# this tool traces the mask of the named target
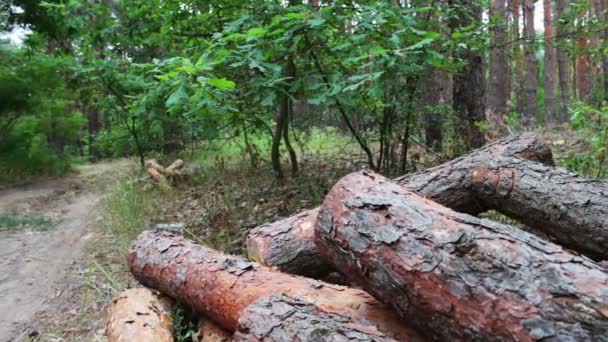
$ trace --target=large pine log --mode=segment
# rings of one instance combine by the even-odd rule
[[[155,341],[160,342],[173,342],[173,325],[171,315],[172,302],[169,298],[162,296],[147,288],[134,288],[122,292],[112,303],[109,310],[109,319],[106,328],[106,334],[109,342]]]
[[[135,241],[127,257],[129,267],[134,276],[144,285],[158,290],[192,307],[195,311],[208,317],[226,329],[234,331],[242,311],[248,306],[262,297],[283,294],[305,298],[319,306],[320,309],[349,317],[359,324],[376,326],[380,331],[404,341],[419,340],[416,333],[405,324],[392,310],[363,291],[278,272],[242,258],[224,254],[196,244],[189,240],[165,231],[145,231]]]
[[[596,180],[583,177],[560,168],[554,168],[530,161],[507,157],[496,157],[479,163],[467,179],[471,188],[476,189],[476,195],[484,204],[526,224],[529,228],[539,231],[556,240],[560,244],[598,260],[608,260],[608,181]]]
[[[411,321],[431,338],[445,341],[494,340],[608,341],[608,274],[599,266],[587,258],[571,254],[560,247],[514,227],[500,224],[456,212],[424,198],[377,174],[358,172],[345,177],[334,186],[323,203],[316,224],[316,238],[322,255],[355,283],[386,303],[390,303],[403,317]]]
[[[276,295],[263,298],[246,308],[242,314],[234,338],[234,342],[272,342],[295,341],[326,341],[339,342],[358,341],[362,342],[367,341],[372,342],[395,341],[372,327],[358,324],[348,317],[323,311],[313,304],[301,299],[284,295]]]
[[[459,211],[476,214],[489,209],[488,205],[481,204],[465,181],[471,173],[480,162],[500,155],[515,156],[552,165],[553,163],[551,151],[539,137],[531,133],[502,139],[476,150],[464,156],[433,168],[398,178],[400,183],[419,192],[446,206]],[[318,250],[314,243],[314,223],[318,210],[312,209],[282,220],[260,226],[251,230],[247,238],[247,246],[248,254],[251,259],[268,266],[274,266],[285,272],[314,277],[320,277],[327,273],[331,268],[319,257]]]

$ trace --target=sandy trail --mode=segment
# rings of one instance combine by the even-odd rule
[[[65,287],[69,287],[67,275],[69,267],[78,262],[86,245],[95,235],[96,205],[99,201],[100,195],[96,193],[95,180],[111,170],[128,165],[124,160],[89,169],[75,177],[43,181],[35,184],[0,191],[0,214],[15,213],[22,215],[36,215],[51,218],[51,224],[43,229],[20,229],[12,231],[0,230],[0,342],[11,341],[26,341],[38,313],[47,310],[53,305],[53,298],[57,297]]]

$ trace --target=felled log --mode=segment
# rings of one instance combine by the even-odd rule
[[[398,178],[398,182],[403,185],[431,198],[441,204],[459,211],[477,214],[490,208],[479,202],[466,180],[480,162],[500,155],[515,156],[544,163],[549,165],[553,164],[551,151],[539,137],[531,133],[526,133],[521,135],[502,139],[476,150],[464,156],[431,169]],[[318,210],[309,210],[288,218],[254,228],[250,232],[247,237],[247,249],[249,258],[268,266],[274,266],[285,272],[318,278],[327,273],[331,268],[319,257],[318,250],[314,242],[313,227]]]
[[[156,170],[158,173],[163,174],[164,174],[166,170],[165,169],[162,165],[159,164],[157,160],[153,159],[149,159],[151,160],[147,160],[145,163],[146,168]]]
[[[331,268],[319,257],[318,250],[314,242],[314,225],[319,209],[308,210],[288,218],[254,228],[249,232],[246,243],[249,258],[268,266],[275,266],[284,272],[318,278],[330,272]]]
[[[560,168],[554,168],[524,160],[506,157],[499,157],[479,163],[468,179],[477,196],[487,205],[513,218],[526,223],[528,227],[541,232],[555,239],[560,244],[598,260],[608,260],[608,181],[596,180],[583,177]]]
[[[196,340],[199,342],[229,342],[233,340],[231,333],[224,329],[220,327],[212,321],[208,319],[202,319],[199,323],[196,335]]]
[[[145,288],[134,288],[122,292],[118,297],[113,300],[109,310],[109,319],[106,328],[106,333],[109,342],[153,341],[164,342],[173,342],[173,326],[171,314],[172,301],[167,297],[161,296],[152,290]]]
[[[181,171],[184,165],[184,161],[181,159],[177,159],[169,166],[165,169],[165,175],[169,177],[173,177],[181,175],[182,173]]]
[[[380,332],[373,327],[361,325],[355,322],[349,317],[323,311],[313,304],[301,299],[284,295],[276,295],[262,298],[245,309],[242,314],[234,338],[234,342],[265,342],[298,341],[368,341],[372,342],[395,341]]]
[[[424,198],[377,174],[358,172],[345,177],[334,186],[323,203],[316,224],[316,238],[322,255],[333,265],[340,268],[346,276],[379,299],[390,305],[432,339],[451,341],[511,340],[608,341],[608,273],[587,258],[571,254],[560,247],[514,227],[458,213]]]
[[[510,137],[488,144],[468,154],[435,167],[406,175],[395,179],[400,184],[421,195],[456,211],[475,215],[494,208],[480,201],[465,181],[479,163],[500,156],[508,156],[535,161],[548,165],[553,165],[552,153],[548,146],[536,134],[527,133],[518,136]]]
[[[388,307],[380,303],[364,291],[331,284],[278,272],[242,258],[224,254],[196,244],[189,240],[165,231],[145,231],[135,241],[127,257],[129,267],[134,276],[144,285],[158,290],[190,306],[194,311],[211,319],[224,328],[232,331],[236,329],[241,313],[248,306],[259,299],[266,296],[282,294],[306,298],[317,305],[323,310],[349,317],[359,324],[375,326],[381,331],[400,340],[417,340],[417,334]]]
[[[148,168],[147,171],[149,176],[155,181],[159,183],[167,182],[166,181],[166,179],[164,175],[160,173],[157,169],[153,168]]]

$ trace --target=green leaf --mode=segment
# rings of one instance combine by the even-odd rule
[[[226,90],[227,89],[233,89],[236,85],[236,83],[232,81],[225,78],[212,78],[207,81],[207,83],[217,88],[222,91]]]
[[[423,39],[417,43],[406,48],[404,49],[407,50],[414,50],[419,49],[426,46],[431,44],[434,40],[435,39],[430,38],[426,38],[424,39]]]
[[[189,97],[188,93],[188,89],[186,84],[184,81],[177,89],[177,90],[172,93],[166,101],[165,104],[169,108],[174,106],[184,101]]]

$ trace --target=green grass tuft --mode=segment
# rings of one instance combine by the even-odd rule
[[[21,229],[26,229],[28,228],[34,230],[43,231],[49,229],[52,225],[51,221],[41,216],[37,215],[23,215],[16,212],[12,212],[8,213],[4,213],[0,214],[0,230],[7,230],[11,231]]]

